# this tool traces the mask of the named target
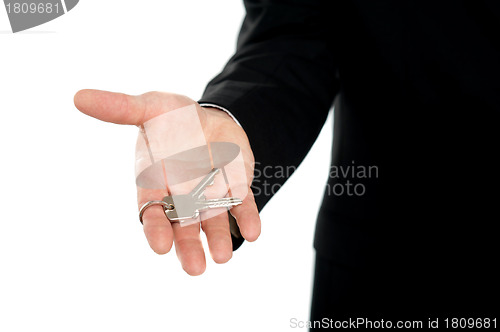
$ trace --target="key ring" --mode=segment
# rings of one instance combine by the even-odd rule
[[[154,205],[159,205],[163,206],[164,210],[165,211],[170,210],[174,210],[174,208],[173,204],[170,204],[162,200],[158,201],[150,201],[146,203],[140,208],[139,217],[141,224],[143,224],[143,215],[146,209]]]

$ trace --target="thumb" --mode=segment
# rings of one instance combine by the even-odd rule
[[[108,122],[119,124],[141,125],[145,121],[146,109],[146,103],[142,96],[132,96],[121,93],[117,93],[97,90],[81,90],[76,93],[74,100],[75,106],[83,113],[95,118]]]

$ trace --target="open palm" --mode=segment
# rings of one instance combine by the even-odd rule
[[[217,109],[201,107],[190,98],[176,94],[152,92],[137,96],[130,96],[125,94],[94,90],[81,90],[75,96],[75,105],[82,112],[97,119],[114,123],[140,126],[147,121],[157,116],[182,107],[195,104],[200,115],[203,131],[207,142],[229,142],[237,144],[241,149],[247,177],[248,193],[242,204],[231,209],[231,214],[235,217],[243,237],[250,242],[257,239],[260,233],[260,220],[250,185],[252,180],[254,158],[246,135],[243,129],[226,113]],[[206,265],[204,252],[200,236],[200,223],[182,227],[178,224],[169,222],[160,206],[153,206],[144,213],[144,232],[151,247],[157,254],[164,254],[170,251],[173,243],[175,243],[176,252],[184,270],[191,275],[198,275],[204,272]],[[201,222],[201,227],[206,234],[210,253],[214,261],[218,263],[226,263],[232,256],[232,246],[227,213],[222,213]],[[138,187],[138,207],[151,200],[160,200],[167,194],[166,190],[158,189],[146,189]]]

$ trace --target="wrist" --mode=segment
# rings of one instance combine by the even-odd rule
[[[216,104],[202,103],[199,105],[203,108],[209,109],[216,110],[220,112],[221,111],[227,114],[238,126],[242,127],[238,120],[235,117],[230,111],[223,107]]]

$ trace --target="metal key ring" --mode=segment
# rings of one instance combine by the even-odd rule
[[[146,209],[154,205],[159,205],[163,206],[164,210],[164,211],[169,210],[173,210],[174,208],[174,206],[162,200],[160,201],[150,201],[146,203],[140,208],[139,215],[139,219],[142,225],[143,223],[143,215]]]

